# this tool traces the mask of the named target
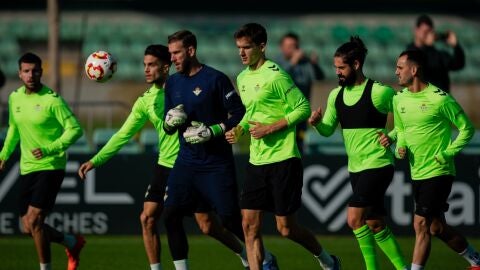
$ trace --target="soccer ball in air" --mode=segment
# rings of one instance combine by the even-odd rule
[[[116,71],[117,65],[116,59],[108,52],[104,51],[95,51],[89,55],[86,61],[85,66],[85,70],[87,77],[91,80],[98,82],[105,82],[112,78],[112,77]]]

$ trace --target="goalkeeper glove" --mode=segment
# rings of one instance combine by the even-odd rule
[[[186,141],[187,142],[193,144],[203,143],[209,140],[213,137],[219,136],[224,133],[224,129],[223,124],[219,124],[213,125],[208,127],[203,123],[195,121],[191,121],[191,126],[187,128],[183,135]]]
[[[185,123],[185,122],[187,118],[187,114],[185,113],[183,104],[180,104],[175,107],[171,109],[167,112],[164,124],[167,129],[168,130],[172,130],[177,127]]]

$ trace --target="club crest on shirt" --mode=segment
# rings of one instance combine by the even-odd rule
[[[201,90],[198,86],[193,90],[193,93],[197,96],[202,92],[202,88]]]
[[[402,106],[400,109],[401,109],[400,112],[402,113],[406,113],[405,107]]]
[[[260,90],[260,84],[259,86],[258,82],[254,88],[255,92],[256,91]]]
[[[20,113],[20,107],[18,105],[16,108],[16,113]]]
[[[426,112],[428,110],[428,106],[427,108],[426,104],[422,104],[420,107],[420,109],[422,112]]]
[[[41,109],[41,108],[40,104],[36,104],[34,110],[36,111],[40,111]]]
[[[241,91],[244,92],[246,91],[245,86],[246,85],[242,85],[242,87]]]

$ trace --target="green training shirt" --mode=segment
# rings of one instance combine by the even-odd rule
[[[256,165],[269,164],[282,161],[294,157],[301,157],[296,142],[295,126],[300,122],[306,120],[310,114],[310,106],[307,100],[302,93],[294,83],[290,76],[274,62],[267,60],[261,67],[256,70],[250,70],[247,66],[237,77],[237,86],[243,103],[246,108],[246,112],[239,125],[243,128],[244,132],[248,132],[249,128],[249,121],[255,121],[264,124],[271,124],[283,119],[287,119],[288,127],[268,135],[260,139],[255,139],[251,136],[250,153],[250,163]]]
[[[65,169],[67,159],[65,150],[79,138],[83,133],[82,129],[78,121],[63,98],[46,86],[43,86],[40,91],[36,93],[26,94],[26,88],[22,86],[10,94],[9,99],[9,126],[3,149],[0,153],[0,160],[7,160],[15,149],[18,142],[20,141],[21,156],[20,161],[20,171],[22,175],[37,171],[50,170]],[[35,158],[31,151],[37,148],[41,148],[44,157],[40,159]]]
[[[179,148],[178,134],[167,135],[163,129],[164,102],[165,92],[163,88],[157,88],[154,84],[152,87],[136,100],[128,117],[122,126],[110,139],[107,143],[91,160],[95,167],[102,165],[117,153],[145,124],[148,119],[151,122],[158,133],[159,139],[159,153],[158,164],[170,168],[172,168],[177,156]]]
[[[379,141],[378,130],[387,133],[385,128],[381,129],[373,128],[355,128],[353,129],[342,129],[342,134],[348,158],[348,170],[351,172],[357,172],[369,169],[378,168],[393,164],[394,159],[391,150],[382,146]],[[335,105],[336,98],[341,88],[340,86],[331,91],[328,98],[326,110],[321,122],[315,127],[320,134],[324,136],[331,136],[335,131],[338,125],[339,121]],[[395,93],[391,87],[375,82],[372,87],[371,99],[374,106],[379,112],[386,114],[392,111],[392,99]],[[366,79],[361,85],[347,86],[344,89],[343,100],[347,106],[352,106],[359,101],[363,93],[368,80]]]
[[[443,175],[455,175],[455,167],[453,157],[467,144],[474,134],[474,128],[470,120],[461,107],[453,97],[430,83],[425,89],[417,93],[413,93],[406,89],[399,92],[393,99],[395,130],[397,130],[397,154],[400,147],[406,147],[411,170],[411,176],[413,180],[421,180]],[[453,142],[451,138],[452,134],[452,123],[458,128],[459,134]]]

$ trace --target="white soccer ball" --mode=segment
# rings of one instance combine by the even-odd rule
[[[87,77],[91,80],[98,82],[105,82],[112,78],[116,71],[117,65],[116,59],[108,52],[99,50],[101,51],[96,51],[90,54],[87,59],[85,65],[85,70]]]

